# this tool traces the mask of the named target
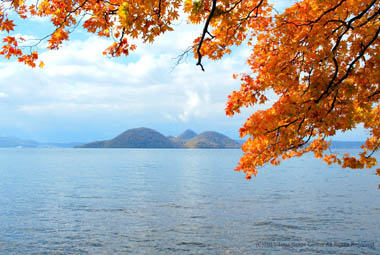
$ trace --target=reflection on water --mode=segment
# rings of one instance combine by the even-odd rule
[[[373,175],[374,170],[355,171],[341,169],[335,166],[327,166],[308,155],[300,159],[291,159],[276,167],[269,166],[261,170],[254,181],[245,181],[244,175],[232,171],[241,154],[240,150],[205,150],[79,149],[27,149],[23,150],[0,149],[0,254],[230,254],[380,254],[380,198],[377,186],[380,180]]]

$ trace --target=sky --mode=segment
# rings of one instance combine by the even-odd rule
[[[176,136],[189,128],[198,133],[209,130],[223,133],[235,139],[239,137],[238,132],[244,121],[256,108],[244,109],[241,114],[230,117],[226,116],[224,111],[228,96],[232,91],[240,88],[239,80],[234,80],[231,74],[249,71],[245,61],[251,50],[246,45],[233,49],[233,53],[218,61],[203,61],[206,71],[202,72],[193,57],[189,56],[184,63],[176,65],[176,59],[202,31],[202,27],[186,24],[186,21],[179,21],[174,27],[175,32],[169,32],[155,40],[154,44],[144,44],[137,42],[137,49],[127,57],[114,58],[103,56],[102,51],[109,46],[111,42],[78,29],[59,51],[46,51],[41,49],[40,57],[45,63],[45,67],[33,69],[13,61],[0,60],[0,135],[31,139],[43,142],[87,142],[97,140],[109,139],[130,128],[143,127],[152,128],[166,135]],[[47,20],[40,19],[20,23],[15,29],[25,37],[40,37],[52,31]],[[337,135],[337,140],[364,140],[366,133],[360,128],[349,133]],[[281,10],[290,5],[289,1],[276,2],[276,9]]]

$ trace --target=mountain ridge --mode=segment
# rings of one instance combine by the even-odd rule
[[[220,133],[213,131],[207,131],[200,134],[199,135],[190,129],[186,130],[177,137],[170,136],[166,137],[157,131],[149,128],[142,127],[127,130],[110,140],[98,141],[92,142],[75,147],[80,148],[216,148],[220,149],[225,148],[241,148],[240,144],[228,137]]]
[[[212,137],[207,138],[207,135],[215,131],[208,131],[198,134],[191,129],[187,129],[176,137],[172,136],[165,136],[158,132],[152,129],[150,129],[152,133],[156,132],[160,134],[161,146],[148,146],[145,144],[138,146],[128,146],[131,148],[236,148],[241,148],[241,145],[245,142],[242,139],[238,140],[224,140],[223,145],[218,144],[217,140],[213,140]],[[65,148],[82,147],[86,145],[91,148],[103,148],[110,147],[110,140],[98,141],[87,143],[72,142],[70,143],[61,143],[47,142],[43,143],[29,139],[23,139],[2,135],[0,135],[0,148]],[[330,149],[360,149],[360,146],[365,142],[355,141],[345,141],[333,140]],[[219,137],[219,140],[223,140],[224,135],[216,132],[213,135]],[[124,148],[121,145],[117,146],[115,144],[114,148]]]
[[[52,148],[72,148],[82,143],[77,142],[65,143],[58,143],[48,142],[42,143],[34,140],[26,139],[22,139],[14,137],[8,136],[0,136],[0,148]]]
[[[141,127],[127,130],[112,139],[108,140],[91,142],[77,147],[82,148],[175,148],[179,147],[172,141],[157,131],[149,128]]]
[[[224,135],[220,133],[213,131],[206,131],[188,140],[184,145],[188,148],[240,148],[241,146],[239,143]]]

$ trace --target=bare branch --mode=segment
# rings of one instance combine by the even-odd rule
[[[172,69],[173,69],[180,64],[186,61],[186,59],[190,53],[191,52],[195,49],[194,48],[193,46],[189,46],[183,53],[179,55],[175,58],[173,58],[177,60],[176,63]]]

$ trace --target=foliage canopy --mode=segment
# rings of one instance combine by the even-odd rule
[[[380,0],[300,0],[280,14],[265,0],[64,0],[23,1],[19,0],[3,0],[0,6],[0,30],[4,36],[0,54],[9,59],[14,57],[33,68],[38,63],[38,53],[19,46],[23,38],[14,36],[14,15],[27,19],[36,16],[49,18],[55,29],[51,34],[41,40],[47,40],[49,49],[58,49],[78,25],[82,25],[84,29],[101,37],[111,37],[116,40],[103,52],[112,56],[128,55],[136,46],[130,43],[130,38],[139,38],[145,42],[153,42],[156,37],[173,29],[172,25],[179,17],[182,11],[186,14],[190,23],[203,24],[203,29],[199,37],[195,39],[192,47],[197,63],[203,70],[202,57],[218,59],[231,52],[231,48],[247,41],[252,50],[248,62],[251,72],[233,76],[241,78],[241,88],[229,95],[226,110],[227,115],[235,115],[242,108],[267,102],[266,92],[271,91],[277,94],[277,101],[267,109],[254,112],[240,130],[241,137],[250,136],[242,148],[244,153],[236,170],[245,171],[247,179],[257,174],[257,169],[268,163],[279,164],[281,160],[311,152],[329,164],[338,163],[344,167],[357,168],[371,167],[377,164],[373,154],[380,147],[380,54],[379,44],[380,20]],[[345,154],[341,156],[325,152],[329,146],[328,138],[340,131],[351,130],[361,123],[368,132],[368,137],[362,147],[363,152],[355,157]]]

